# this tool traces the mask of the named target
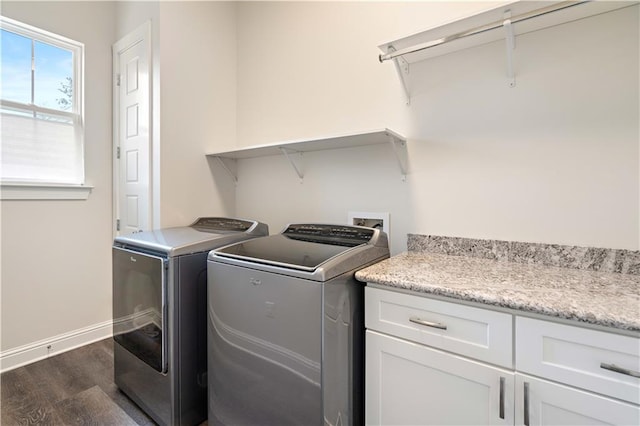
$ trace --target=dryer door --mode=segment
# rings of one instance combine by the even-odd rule
[[[133,354],[156,370],[163,373],[167,373],[167,311],[166,307],[167,259],[160,257],[120,248],[113,247],[113,309],[114,321],[113,330],[114,340]]]

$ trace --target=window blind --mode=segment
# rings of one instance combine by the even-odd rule
[[[78,118],[65,121],[59,121],[21,116],[8,113],[0,113],[2,138],[1,161],[1,173],[3,182],[7,182],[79,184],[84,183],[83,153],[82,144],[83,135],[82,126]]]

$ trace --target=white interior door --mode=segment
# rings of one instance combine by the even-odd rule
[[[114,229],[115,235],[137,232],[150,229],[151,219],[151,176],[150,149],[151,145],[150,86],[150,24],[147,23],[113,45],[113,59],[115,79],[114,84]]]

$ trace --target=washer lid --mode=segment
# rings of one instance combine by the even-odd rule
[[[269,264],[292,269],[312,272],[331,259],[359,246],[366,245],[376,232],[370,228],[331,225],[303,224],[301,225],[290,225],[280,234],[242,242],[218,249],[214,252],[216,256],[233,258],[256,263]]]
[[[211,218],[199,218],[191,226],[167,228],[118,236],[114,241],[115,245],[134,248],[142,248],[147,250],[166,254],[170,256],[175,256],[206,251],[249,238],[269,235],[267,226],[259,222],[225,218],[213,217]]]

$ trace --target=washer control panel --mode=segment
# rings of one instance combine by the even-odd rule
[[[243,232],[249,230],[256,222],[237,219],[220,217],[203,217],[198,219],[190,226],[204,232],[218,232],[222,231],[237,232]]]
[[[370,242],[376,231],[372,229],[342,225],[308,224],[293,224],[288,226],[282,234],[290,238],[307,241],[340,245],[354,246]]]

